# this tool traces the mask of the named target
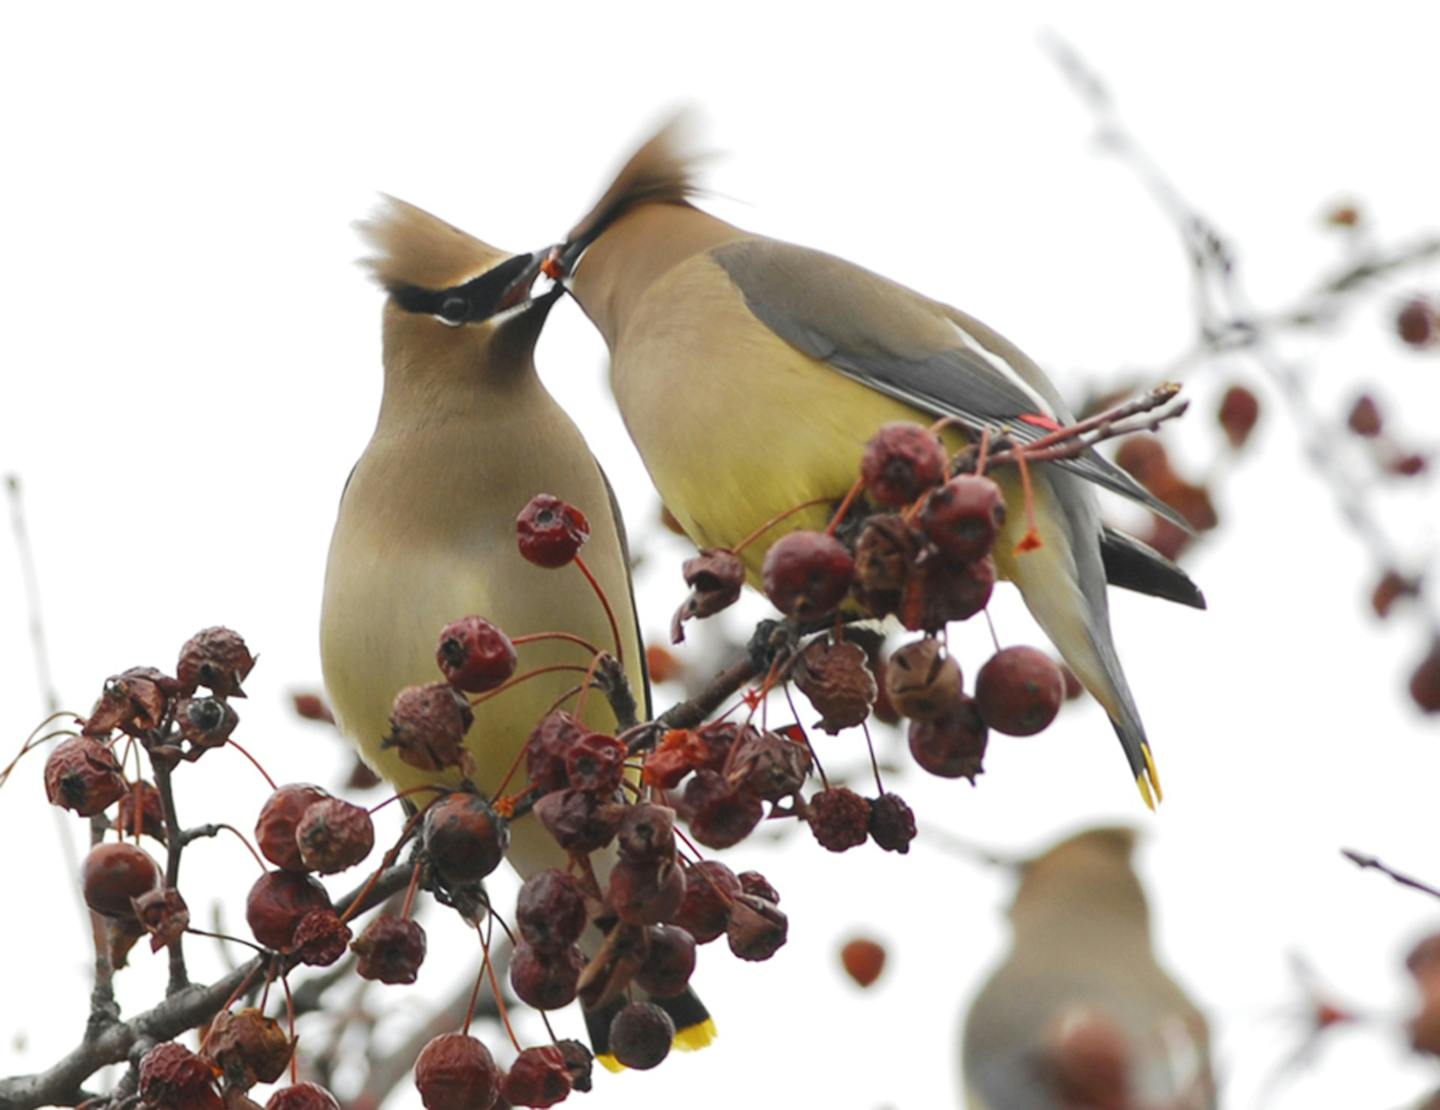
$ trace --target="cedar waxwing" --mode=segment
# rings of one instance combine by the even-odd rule
[[[787,509],[814,500],[839,502],[856,479],[865,442],[886,422],[958,418],[973,433],[985,427],[1023,444],[1074,418],[1055,388],[1029,357],[976,319],[838,258],[743,231],[696,208],[691,163],[680,150],[673,124],[641,148],[553,257],[549,271],[571,276],[570,290],[610,347],[610,381],[622,416],[665,505],[700,547],[728,547]],[[1203,598],[1184,572],[1141,542],[1102,525],[1092,483],[1119,492],[1178,522],[1176,515],[1091,448],[1078,458],[1032,467],[1039,549],[1016,552],[1027,526],[1022,487],[1012,468],[994,470],[1010,512],[993,551],[998,573],[1016,584],[1033,615],[1082,682],[1108,712],[1147,805],[1161,793],[1150,748],[1114,647],[1109,625],[1106,581],[1203,608]],[[768,544],[790,529],[824,527],[830,508],[815,508],[786,519],[743,553],[755,582]],[[965,442],[959,431],[945,433],[952,451]]]
[[[971,1004],[963,1035],[962,1068],[970,1110],[1208,1110],[1216,1101],[1206,1019],[1154,959],[1146,898],[1131,862],[1136,833],[1128,828],[1095,828],[1069,838],[1021,866],[1019,887],[1009,912],[1013,935],[1011,951]]]
[[[442,628],[469,614],[481,615],[512,637],[541,632],[565,632],[614,651],[611,629],[603,607],[577,567],[546,569],[526,561],[517,548],[516,517],[535,494],[550,493],[582,510],[591,528],[581,555],[616,612],[623,665],[642,710],[648,707],[649,689],[633,600],[622,520],[607,481],[575,425],[544,388],[533,365],[534,344],[558,292],[528,301],[529,283],[514,280],[535,259],[504,254],[409,204],[388,197],[374,217],[358,225],[374,250],[366,265],[388,294],[383,313],[383,393],[375,432],[344,488],[328,557],[321,623],[323,676],[339,729],[357,744],[367,761],[400,790],[438,780],[455,785],[459,771],[437,774],[417,770],[384,746],[393,698],[404,686],[439,681],[436,653]],[[476,762],[475,785],[488,795],[498,790],[534,726],[579,680],[570,670],[536,676],[478,704],[466,743]],[[507,857],[522,877],[567,863],[567,856],[532,815],[514,821]],[[658,1001],[673,1014],[680,1047],[702,1046],[714,1028],[698,999],[691,993]],[[521,672],[556,664],[589,665],[591,656],[571,641],[543,640],[517,646]],[[613,734],[617,723],[605,697],[588,697],[582,717],[589,728]],[[603,1056],[608,1025],[587,1013],[595,1050]],[[523,765],[506,790],[517,794],[524,785]]]

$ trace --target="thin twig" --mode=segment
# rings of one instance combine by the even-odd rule
[[[1374,869],[1386,875],[1399,884],[1422,892],[1440,899],[1440,889],[1393,869],[1374,856],[1351,849],[1341,849],[1341,855],[1361,869]]]

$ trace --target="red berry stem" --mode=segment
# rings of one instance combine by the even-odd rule
[[[836,509],[826,530],[827,535],[833,536],[853,503],[865,487],[865,481],[863,477],[856,480]]]
[[[562,640],[572,642],[584,648],[593,655],[599,653],[600,649],[595,645],[582,637],[568,632],[548,631],[528,634],[512,638],[511,643],[516,646],[528,643],[549,640]]]
[[[1016,545],[1013,552],[1017,555],[1040,548],[1043,544],[1036,527],[1033,491],[1028,466],[1025,459],[1029,450],[1016,447],[1012,453],[1020,474],[1023,494],[1024,509],[1027,526],[1027,532]]]
[[[410,918],[414,898],[418,888],[418,883],[422,870],[422,864],[418,861],[412,870],[410,882],[407,888],[400,915],[402,920]]]
[[[989,451],[991,443],[989,428],[981,429],[975,468],[976,476],[984,476],[989,458]]]
[[[788,518],[806,509],[827,504],[830,499],[821,497],[811,500],[792,507],[774,516],[762,524],[730,549],[731,554],[739,555],[742,550],[776,525]]]
[[[878,794],[883,796],[885,792],[880,770],[868,726],[868,721],[862,721],[861,726],[864,735]]]
[[[371,807],[366,812],[372,816],[381,809],[397,801],[421,792],[427,791],[437,794],[446,793],[446,788],[433,784],[420,784],[396,793]]]
[[[236,749],[251,763],[267,782],[272,792],[278,788],[276,782],[254,756],[232,738],[226,740],[227,745]]]
[[[218,940],[225,942],[242,944],[260,954],[266,954],[269,950],[259,944],[244,938],[222,933],[214,932],[193,926],[189,926],[185,929],[187,934]],[[227,1009],[234,1000],[233,996],[231,1002],[221,1009]]]
[[[18,763],[28,752],[56,737],[72,737],[80,734],[72,729],[58,729],[36,737],[36,733],[58,717],[75,715],[66,711],[59,711],[48,716],[37,725],[14,758],[0,772],[0,786],[3,786]]]
[[[796,726],[799,730],[802,739],[811,757],[813,765],[820,777],[823,789],[830,790],[829,783],[818,754],[809,740],[808,733],[799,723],[800,717],[789,688],[787,685],[784,690],[788,705],[796,719]]]
[[[623,651],[618,624],[614,611],[605,592],[589,569],[582,557],[577,553],[572,560],[584,576],[599,600],[605,612],[610,628],[616,659],[623,664],[624,660]]]
[[[471,698],[469,703],[473,706],[480,704],[496,696],[528,679],[549,673],[568,671],[584,674],[587,669],[576,664],[555,664],[525,672],[510,679],[495,689]]]
[[[283,972],[279,976],[285,994],[289,1037],[293,1045],[298,1041],[296,1030],[296,1010],[292,993],[288,983],[288,975]],[[298,1082],[298,1054],[291,1051],[289,1063],[290,1081],[292,1085]]]
[[[434,798],[407,820],[397,841],[384,855],[379,865],[352,899],[347,907],[339,916],[342,923],[347,922],[361,907],[366,897],[385,872],[394,865],[402,849],[409,839],[415,828],[424,817]]]
[[[205,827],[208,833],[211,829],[216,831],[227,830],[236,836],[244,845],[259,866],[262,873],[268,871],[270,867],[260,854],[249,838],[239,829],[227,823],[216,823]],[[182,841],[188,842],[189,839],[182,834]]]
[[[590,665],[587,669],[580,688],[575,710],[575,716],[582,720],[586,701],[590,690],[594,684],[595,678],[602,656],[597,653],[592,660]],[[558,703],[551,710],[558,707]]]

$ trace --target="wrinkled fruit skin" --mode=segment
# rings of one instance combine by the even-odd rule
[[[685,930],[677,926],[661,924],[647,930],[647,949],[645,959],[635,977],[635,982],[653,997],[673,997],[684,991],[696,965],[696,940]]]
[[[954,710],[963,692],[963,676],[959,665],[937,640],[928,637],[901,646],[892,653],[885,669],[886,689],[891,704],[899,715],[916,720],[935,720]]]
[[[679,865],[670,861],[637,862],[622,857],[612,868],[606,894],[606,901],[624,923],[639,925],[657,924],[671,919],[680,907],[686,887],[685,874]]]
[[[975,707],[973,699],[964,696],[953,713],[934,721],[911,721],[908,733],[908,742],[911,755],[924,770],[939,777],[950,778],[965,777],[973,783],[976,776],[983,772],[983,758],[988,740],[988,730]]]
[[[138,830],[163,844],[167,841],[162,801],[158,789],[148,782],[141,781],[129,785],[120,799],[114,825],[124,836],[132,836],[136,834],[138,816]]]
[[[763,804],[754,796],[734,789],[723,776],[713,771],[701,770],[686,785],[684,800],[688,811],[691,836],[703,846],[717,850],[732,846],[747,837],[763,817]]]
[[[879,692],[875,680],[869,669],[865,652],[853,642],[817,640],[808,645],[801,654],[793,674],[794,683],[822,715],[819,727],[832,735],[846,728],[857,726],[867,719]]]
[[[317,1084],[306,1082],[283,1088],[274,1092],[265,1105],[265,1110],[342,1110],[339,1102],[329,1091]]]
[[[332,908],[323,886],[307,875],[277,869],[261,876],[252,887],[247,898],[246,916],[253,935],[262,946],[282,951],[289,949],[300,921],[313,910]]]
[[[449,684],[468,693],[486,692],[503,684],[514,674],[518,661],[514,647],[507,635],[490,622],[478,616],[469,616],[448,625],[442,630],[436,660]]]
[[[87,854],[82,867],[82,886],[85,902],[94,911],[108,917],[135,918],[132,901],[160,887],[162,879],[160,868],[150,856],[132,843],[108,842],[97,845]]]
[[[764,801],[777,802],[792,796],[801,789],[812,767],[811,754],[805,745],[773,732],[758,733],[747,729],[747,736],[737,747],[728,779],[740,793]]]
[[[618,806],[602,804],[593,794],[578,790],[563,790],[545,795],[536,802],[533,810],[535,815],[561,848],[567,851],[582,854],[598,850],[609,844],[616,834],[620,818]]]
[[[294,1045],[278,1021],[265,1017],[259,1009],[247,1008],[236,1012],[223,1011],[213,1020],[205,1042],[206,1053],[222,1071],[228,1084],[246,1091],[256,1083],[273,1083],[281,1077],[293,1054]]]
[[[329,798],[315,802],[307,808],[294,833],[305,868],[325,874],[334,874],[360,863],[369,855],[374,845],[374,826],[367,809],[337,798]]]
[[[849,591],[854,573],[854,562],[849,552],[840,541],[822,532],[796,531],[781,537],[767,551],[762,568],[764,591],[776,608],[791,618],[804,622],[824,617],[834,612]]]
[[[161,1110],[219,1110],[222,1104],[212,1086],[213,1074],[206,1061],[176,1042],[166,1042],[153,1047],[141,1061],[139,1071],[139,1091],[148,1106]]]
[[[900,796],[892,793],[885,793],[871,802],[869,821],[869,834],[876,844],[884,850],[906,854],[917,830],[913,812]]]
[[[808,802],[808,820],[813,833],[820,845],[833,852],[840,852],[863,844],[869,836],[870,803],[864,798],[843,786],[817,791]]]
[[[566,1099],[573,1086],[569,1068],[563,1052],[557,1045],[527,1047],[518,1054],[501,1084],[501,1094],[512,1106],[535,1107],[548,1107]]]
[[[53,804],[87,817],[100,813],[120,799],[127,790],[114,754],[110,747],[89,736],[79,736],[60,741],[47,757],[44,772],[44,781],[48,800]]]
[[[727,931],[727,939],[732,953],[743,960],[754,961],[767,960],[786,943],[788,935],[788,918],[772,901],[747,893],[737,897],[734,902]]]
[[[420,1053],[415,1065],[415,1082],[426,1110],[491,1110],[499,1096],[500,1073],[488,1049],[479,1041],[465,1034],[449,1033],[433,1038]]]
[[[900,599],[898,614],[903,625],[911,631],[938,632],[951,622],[970,619],[988,605],[996,581],[996,569],[992,556],[985,557],[959,564],[950,563],[940,558],[923,559],[908,580]]]
[[[427,944],[425,932],[417,921],[390,916],[381,916],[371,921],[350,947],[357,957],[356,971],[361,977],[389,984],[407,984],[415,981],[426,954]]]
[[[521,554],[532,563],[547,568],[558,568],[572,561],[589,535],[589,525],[585,516],[576,508],[551,495],[541,494],[533,498],[516,518],[517,538]]]
[[[688,931],[698,944],[709,943],[724,934],[729,923],[731,902],[742,892],[741,884],[732,870],[719,860],[703,860],[689,866],[684,897],[673,922]]]
[[[870,499],[880,506],[897,507],[910,503],[927,489],[939,485],[945,478],[948,460],[944,447],[936,435],[918,424],[898,422],[884,425],[867,444],[861,463],[861,475]]]
[[[512,987],[519,998],[536,1009],[549,1010],[562,1008],[575,999],[580,974],[585,965],[585,957],[577,945],[544,953],[521,941],[514,949],[509,973]]]
[[[687,560],[682,567],[683,578],[691,591],[672,619],[671,638],[675,644],[684,640],[683,622],[692,618],[704,618],[729,607],[739,598],[746,576],[744,565],[740,558],[727,550],[710,548]]]
[[[675,811],[671,807],[642,802],[626,806],[617,833],[617,846],[622,858],[637,863],[673,861],[676,853],[674,830]]]
[[[526,770],[530,785],[542,795],[564,789],[568,784],[567,762],[571,749],[589,734],[589,730],[572,715],[562,710],[555,710],[540,720],[527,739],[525,749]]]
[[[473,722],[473,711],[468,701],[447,682],[441,681],[421,686],[403,688],[392,703],[391,732],[382,742],[382,749],[395,749],[402,762],[423,771],[436,771],[460,765],[465,757],[464,738]]]
[[[588,921],[583,891],[577,879],[561,870],[552,869],[535,873],[523,884],[517,898],[516,925],[525,942],[538,950],[549,952],[568,948],[578,942]]]
[[[310,911],[301,918],[294,931],[291,942],[292,948],[302,961],[309,966],[325,967],[334,964],[344,955],[351,938],[351,931],[348,926],[332,908],[319,908]]]
[[[647,1070],[656,1066],[668,1056],[675,1034],[674,1025],[667,1013],[656,1004],[645,1002],[632,1002],[620,1010],[612,1021],[609,1037],[611,1051],[618,1061],[628,1067],[638,1070]]]
[[[306,811],[312,804],[331,797],[326,790],[310,784],[286,784],[273,792],[262,808],[255,829],[256,842],[262,855],[273,864],[281,869],[299,872],[307,871],[296,838],[296,830]]]
[[[424,823],[423,843],[430,860],[447,884],[454,886],[481,880],[494,871],[503,859],[510,842],[509,823],[495,813],[483,798],[470,793],[454,793],[438,799],[427,811]]]
[[[254,667],[254,659],[239,634],[227,628],[217,626],[201,630],[182,647],[175,676],[184,695],[192,695],[198,687],[206,687],[217,697],[244,696],[240,685]]]
[[[1031,647],[1017,646],[1002,649],[983,665],[976,679],[975,702],[980,715],[989,727],[1008,735],[1026,736],[1038,733],[1053,721],[1064,699],[1064,678],[1055,662],[1045,653]]]
[[[917,521],[929,540],[950,559],[965,562],[979,559],[989,554],[1006,516],[1004,500],[998,485],[988,478],[974,475],[958,475],[930,494],[921,509]]]

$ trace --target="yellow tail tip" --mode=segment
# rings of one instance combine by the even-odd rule
[[[1136,775],[1136,783],[1142,797],[1142,799],[1147,808],[1153,812],[1155,809],[1155,802],[1148,779],[1144,773]]]
[[[697,1051],[709,1045],[719,1035],[713,1018],[707,1017],[702,1021],[677,1031],[674,1041],[674,1047],[682,1051]]]
[[[612,1073],[619,1073],[627,1070],[625,1065],[619,1062],[617,1058],[611,1053],[597,1054],[596,1058],[601,1065],[608,1071]]]
[[[1146,771],[1150,783],[1153,788],[1156,803],[1162,802],[1164,796],[1154,759],[1148,743],[1142,743],[1142,751],[1146,766]]]

